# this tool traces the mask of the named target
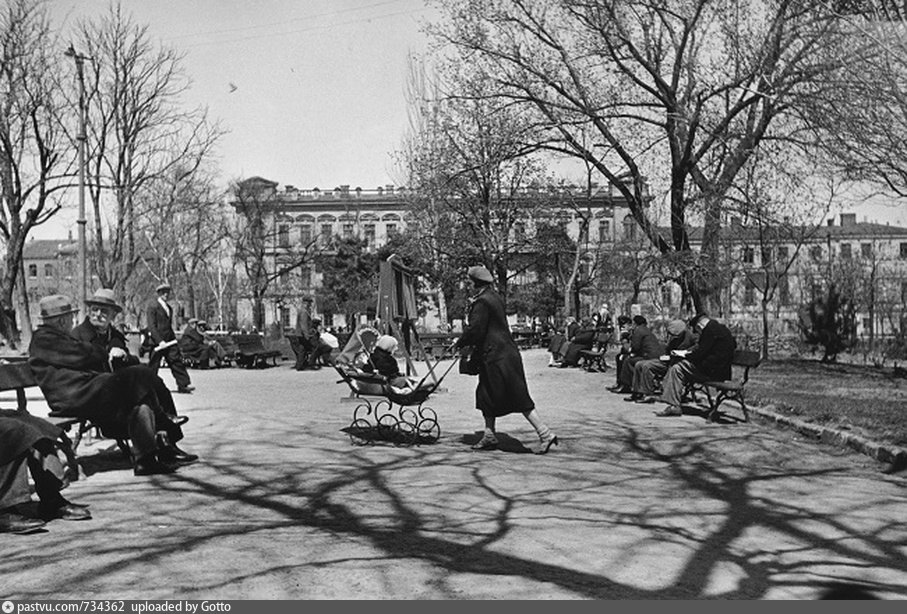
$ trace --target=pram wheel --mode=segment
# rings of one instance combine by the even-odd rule
[[[418,425],[418,443],[436,443],[440,437],[440,427],[437,421],[433,419],[422,419]]]
[[[348,433],[352,444],[360,446],[368,445],[373,441],[375,429],[366,419],[358,419],[353,421],[348,430]]]
[[[420,431],[414,422],[409,422],[401,419],[397,424],[398,443],[402,445],[412,445],[416,443],[418,439]]]
[[[354,424],[359,421],[363,421],[368,422],[364,417],[372,414],[372,405],[367,401],[358,405],[357,405],[353,412],[353,422]]]
[[[427,407],[420,407],[418,412],[421,419],[433,420],[437,423],[438,419],[437,413],[431,408],[426,406]]]
[[[379,438],[386,440],[391,440],[398,429],[398,425],[399,421],[393,415],[385,413],[379,417],[377,423],[377,434]]]

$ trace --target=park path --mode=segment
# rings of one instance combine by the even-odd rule
[[[545,457],[527,453],[537,445],[533,431],[519,414],[499,421],[505,451],[473,452],[468,447],[482,425],[472,405],[474,378],[450,373],[428,403],[439,413],[442,433],[438,443],[415,447],[353,446],[344,431],[355,407],[333,369],[296,372],[287,361],[269,369],[192,371],[195,394],[175,396],[180,410],[190,417],[183,447],[203,457],[173,476],[134,477],[106,440],[85,442],[82,454],[86,476],[65,491],[72,500],[90,503],[94,518],[87,522],[51,522],[46,533],[1,537],[0,599],[770,599],[814,599],[833,580],[863,583],[881,598],[907,599],[907,481],[903,475],[885,475],[872,458],[760,423],[709,424],[698,416],[655,418],[657,406],[630,404],[604,389],[614,382],[614,374],[547,368],[547,353],[532,349],[523,354],[531,389],[542,414],[562,442]]]

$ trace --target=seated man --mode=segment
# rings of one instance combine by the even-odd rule
[[[90,419],[108,437],[120,439],[129,438],[133,444],[134,475],[166,474],[174,472],[178,464],[195,460],[194,455],[185,455],[173,445],[184,437],[180,428],[165,412],[158,394],[157,376],[147,365],[126,365],[111,372],[111,364],[126,353],[116,346],[106,351],[99,345],[77,339],[70,334],[76,309],[68,297],[61,295],[50,295],[39,302],[41,323],[34,332],[29,348],[29,364],[52,412],[58,415]]]
[[[662,411],[656,412],[656,416],[682,416],[681,399],[687,384],[695,380],[709,380],[722,381],[730,379],[732,374],[732,363],[736,342],[729,328],[701,313],[696,315],[690,322],[690,326],[699,336],[697,344],[691,350],[674,350],[671,354],[682,359],[669,368],[663,382],[662,400],[668,404]]]
[[[659,381],[663,378],[672,362],[676,362],[681,359],[670,355],[675,350],[686,350],[692,348],[696,342],[696,338],[683,321],[678,319],[670,321],[667,327],[668,342],[666,346],[665,353],[657,358],[637,362],[633,369],[632,388],[631,396],[624,400],[640,403],[653,403]]]
[[[616,386],[609,389],[613,392],[624,394],[632,392],[633,369],[638,362],[650,359],[656,359],[664,353],[665,348],[648,326],[647,319],[641,315],[635,315],[633,319],[633,326],[630,333],[629,342],[629,353],[624,356],[618,374],[618,380]]]
[[[116,371],[122,368],[140,364],[139,358],[131,354],[128,348],[125,336],[113,323],[118,313],[122,312],[122,307],[116,302],[113,290],[101,288],[85,301],[88,314],[81,324],[73,328],[70,334],[76,339],[92,344],[109,356],[109,371]],[[163,410],[175,424],[183,424],[189,420],[186,416],[178,416],[171,392],[164,381],[154,372],[154,389]],[[172,447],[175,454],[174,460],[190,462],[198,457],[182,451],[173,442]]]
[[[202,369],[208,369],[213,364],[215,368],[221,368],[221,358],[212,343],[208,341],[198,327],[200,321],[196,318],[190,318],[183,332],[178,344],[180,350],[183,355],[196,364]]]
[[[66,500],[59,492],[65,486],[63,466],[56,454],[55,443],[61,433],[60,429],[47,421],[23,412],[0,410],[0,533],[26,534],[34,532],[44,527],[46,521],[57,518],[67,520],[86,520],[92,517],[86,505],[76,504]],[[35,492],[39,499],[37,517],[32,517],[25,508],[31,501],[26,465],[32,476]]]
[[[308,345],[312,348],[308,361],[311,368],[318,369],[322,366],[328,366],[332,364],[331,357],[334,348],[322,340],[321,335],[323,330],[321,319],[311,319],[311,328],[307,340]]]
[[[591,350],[597,334],[595,327],[590,319],[585,319],[579,326],[570,340],[559,366],[562,368],[579,366],[579,362],[582,350]]]

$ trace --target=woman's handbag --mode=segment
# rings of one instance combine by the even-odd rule
[[[459,362],[459,373],[467,375],[479,375],[480,359],[480,355],[476,352],[475,352],[473,347],[466,347],[461,350]]]

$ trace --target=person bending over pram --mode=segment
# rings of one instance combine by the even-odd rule
[[[391,387],[395,392],[404,394],[412,391],[417,385],[400,372],[398,363],[393,354],[398,345],[397,339],[389,335],[382,335],[377,340],[368,362],[363,365],[362,370],[368,373],[377,373],[385,377]]]

